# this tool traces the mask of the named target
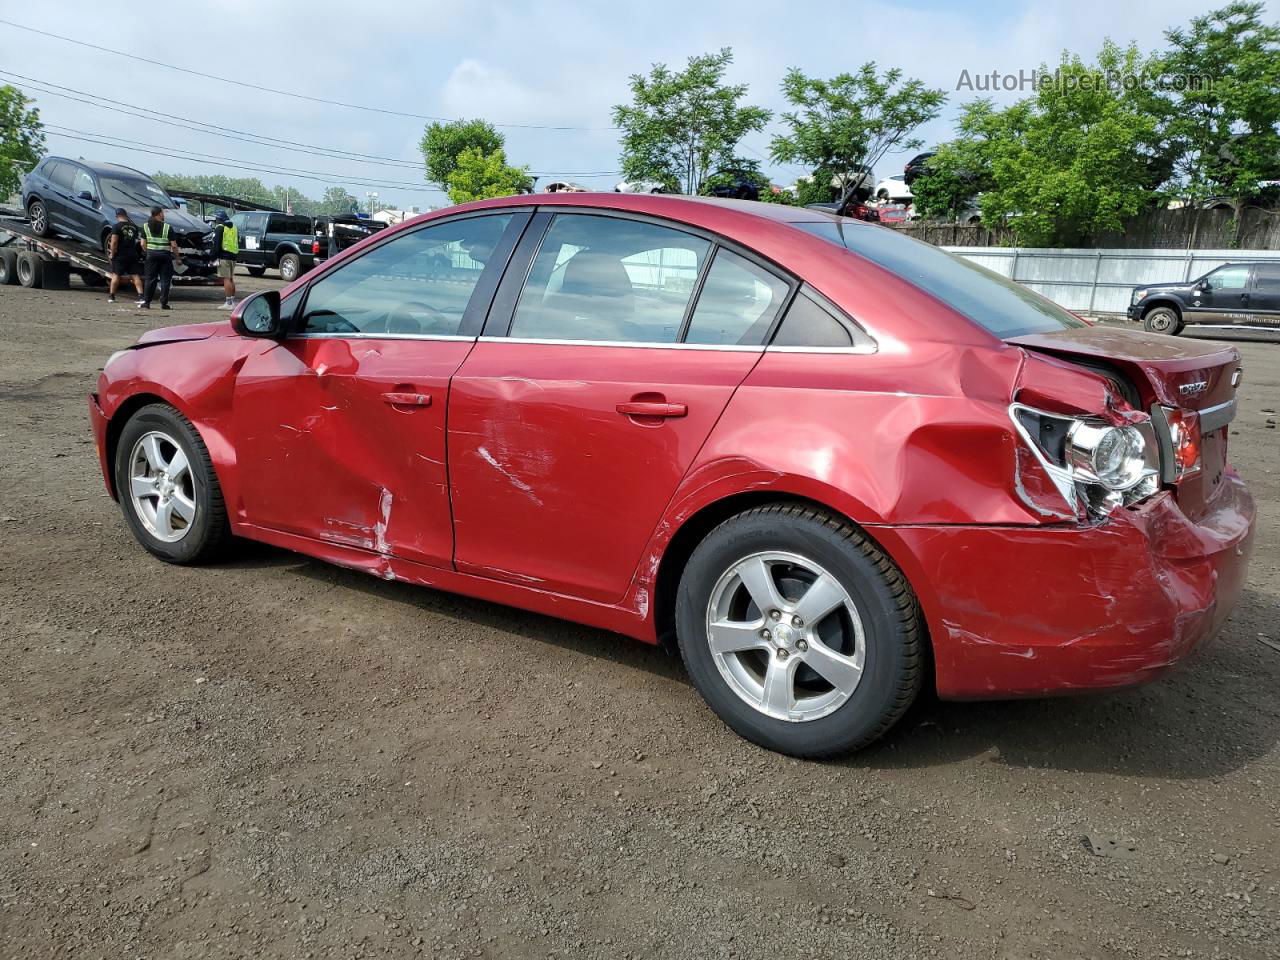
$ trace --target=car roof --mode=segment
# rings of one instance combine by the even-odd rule
[[[96,174],[117,175],[123,175],[131,177],[139,177],[149,180],[154,179],[141,171],[121,165],[78,158],[73,158],[51,155],[44,160],[55,160],[77,164]]]

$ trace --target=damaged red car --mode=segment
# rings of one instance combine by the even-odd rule
[[[1254,503],[1226,455],[1241,365],[1233,347],[1094,326],[981,267],[883,228],[810,209],[660,195],[566,194],[506,198],[437,211],[373,236],[283,290],[248,297],[226,322],[155,330],[108,360],[89,408],[105,481],[139,543],[166,562],[193,563],[217,557],[238,537],[266,542],[375,575],[483,598],[678,647],[695,686],[729,727],[758,744],[797,756],[827,756],[863,747],[890,728],[928,681],[944,699],[1030,696],[1139,684],[1183,659],[1218,630],[1242,591],[1254,524]]]

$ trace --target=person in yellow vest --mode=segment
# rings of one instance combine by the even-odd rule
[[[229,310],[234,308],[236,289],[234,279],[235,266],[239,250],[237,229],[225,211],[220,210],[216,215],[213,245],[217,258],[217,276],[221,278],[225,296],[225,302],[219,309]]]
[[[144,296],[138,305],[141,309],[149,309],[158,287],[161,301],[161,309],[170,310],[168,302],[175,260],[181,260],[176,239],[171,233],[169,225],[165,223],[163,207],[152,207],[150,217],[143,227],[142,243],[146,252],[145,265],[145,283]]]

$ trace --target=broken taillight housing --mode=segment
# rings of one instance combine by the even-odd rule
[[[1130,422],[1116,425],[1095,417],[1077,417],[1049,412],[1014,403],[1010,408],[1010,416],[1017,431],[1049,478],[1069,510],[1077,517],[1102,518],[1118,507],[1131,505],[1157,492],[1160,480],[1160,453],[1156,433],[1149,417],[1138,415]],[[1051,513],[1029,484],[1020,475],[1018,485],[1019,492],[1039,513]]]
[[[1163,414],[1169,428],[1169,438],[1173,451],[1172,462],[1174,482],[1199,473],[1201,469],[1201,431],[1199,414],[1195,411],[1170,408],[1163,408]]]

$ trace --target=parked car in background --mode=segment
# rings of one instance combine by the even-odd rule
[[[161,560],[186,564],[213,558],[237,536],[288,548],[388,580],[404,580],[567,618],[679,649],[695,687],[728,726],[756,743],[797,756],[829,756],[869,744],[899,720],[928,678],[944,698],[1028,696],[1131,685],[1156,677],[1218,631],[1242,591],[1253,539],[1254,501],[1226,457],[1241,357],[1230,344],[1162,339],[1087,323],[1011,281],[905,235],[813,209],[697,198],[603,193],[509,197],[449,208],[392,228],[287,287],[246,298],[225,322],[154,330],[108,359],[88,405],[102,472],[135,538]]]
[[[216,265],[211,255],[212,231],[209,225],[181,209],[159,184],[142,172],[115,164],[50,156],[45,158],[23,178],[21,189],[22,203],[34,232],[42,238],[57,234],[81,241],[96,251],[106,253],[117,207],[125,209],[134,223],[140,227],[148,218],[152,207],[162,207],[172,235],[178,244],[186,274],[193,276],[212,275]]]
[[[544,192],[549,194],[566,192],[577,193],[588,192],[588,188],[583,185],[571,182],[563,181],[550,181],[544,188]]]
[[[769,181],[758,171],[747,169],[723,168],[708,177],[703,189],[703,195],[727,199],[758,200],[761,192],[770,189]]]
[[[635,181],[622,181],[615,185],[614,192],[623,193],[657,194],[666,192],[663,184],[655,180],[637,180]]]
[[[936,155],[936,151],[926,151],[913,157],[905,164],[903,177],[905,185],[909,187],[921,176],[927,171],[927,160]]]
[[[883,179],[877,183],[874,193],[875,200],[888,201],[898,203],[909,204],[913,197],[912,191],[905,181],[903,175],[894,175]]]
[[[911,217],[909,206],[899,203],[885,203],[874,207],[879,222],[886,224],[898,224],[907,222]]]
[[[313,251],[316,240],[313,218],[299,215],[275,212],[238,212],[231,218],[238,231],[240,251],[238,261],[252,276],[263,276],[267,269],[277,269],[283,281],[292,281],[314,266],[316,255]]]
[[[1280,260],[1226,264],[1191,282],[1145,285],[1134,288],[1127,313],[1131,320],[1141,321],[1147,331],[1176,335],[1187,325],[1207,325],[1280,328]]]

